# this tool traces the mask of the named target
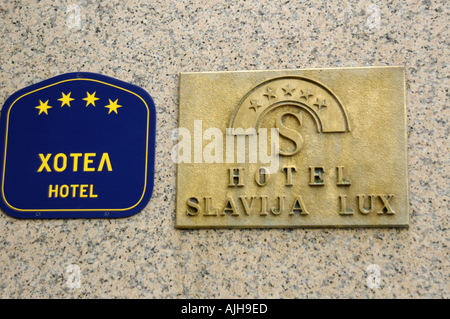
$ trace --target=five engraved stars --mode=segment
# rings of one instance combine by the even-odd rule
[[[72,92],[66,93],[62,92],[62,97],[56,100],[61,102],[61,107],[67,106],[71,108],[71,102],[76,100],[71,97]],[[86,92],[87,96],[81,100],[86,101],[86,108],[90,105],[96,106],[96,101],[100,100],[100,98],[96,97],[96,92],[92,93]],[[109,100],[109,104],[104,107],[109,109],[108,114],[114,113],[118,114],[118,108],[120,108],[123,106],[118,104],[118,99],[114,100],[116,101]],[[43,113],[48,114],[48,110],[53,107],[48,105],[49,101],[48,99],[45,103],[39,100],[40,104],[41,105],[34,107],[39,110],[39,116]],[[259,103],[256,103],[255,108],[260,107]]]
[[[309,100],[311,97],[316,96],[311,92],[310,88],[300,89],[301,94],[294,94],[297,89],[290,84],[292,83],[288,83],[288,84],[281,88],[284,92],[284,98],[286,99],[290,97],[296,98],[311,103]],[[272,103],[272,99],[277,99],[276,90],[270,87],[265,87],[267,92],[263,94],[269,101],[269,103]],[[326,100],[326,99],[317,98],[315,103],[311,104],[319,109],[317,110],[320,111],[328,106]],[[264,106],[260,103],[258,99],[254,99],[250,101],[250,105],[249,109],[253,109],[257,113],[259,109]]]

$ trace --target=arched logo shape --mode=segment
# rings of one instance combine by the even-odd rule
[[[240,102],[233,116],[229,127],[231,128],[234,135],[242,134],[242,130],[236,132],[237,128],[245,131],[251,128],[257,129],[263,118],[271,111],[279,107],[286,106],[297,106],[310,114],[314,118],[319,133],[344,133],[350,131],[350,125],[346,111],[339,99],[331,90],[318,82],[307,78],[296,76],[285,76],[271,79],[260,84],[253,88]]]
[[[69,73],[53,78],[18,91],[7,100],[2,110],[0,125],[0,143],[2,167],[0,206],[5,212],[14,217],[27,219],[42,218],[105,218],[126,217],[136,214],[146,206],[152,195],[154,180],[156,113],[153,101],[149,94],[140,87],[105,76],[91,73]]]

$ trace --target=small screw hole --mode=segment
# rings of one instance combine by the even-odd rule
[[[109,212],[105,212],[105,216],[109,216],[110,213]]]
[[[41,213],[39,211],[37,214],[36,212],[36,217],[40,217],[41,215]]]
[[[83,77],[81,73],[78,73],[77,77],[80,78],[82,78]]]

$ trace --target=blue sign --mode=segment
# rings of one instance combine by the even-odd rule
[[[7,213],[17,218],[31,219],[38,218],[109,218],[126,217],[136,214],[144,208],[151,198],[154,182],[156,111],[152,98],[145,90],[134,85],[101,75],[89,73],[70,73],[53,78],[18,91],[7,100],[1,112],[0,133],[2,168],[0,207]]]

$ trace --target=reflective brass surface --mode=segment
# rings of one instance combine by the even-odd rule
[[[405,78],[403,67],[371,67],[366,68],[311,69],[297,70],[202,73],[181,73],[180,78],[180,107],[179,120],[180,136],[175,152],[178,156],[177,185],[176,228],[229,228],[356,227],[409,227],[408,173],[407,161]],[[279,163],[273,171],[260,155],[261,150],[270,154],[270,145],[276,140],[271,133],[276,127],[279,133]],[[261,129],[268,129],[269,149],[259,148],[256,154],[253,130],[262,139]],[[240,159],[242,148],[239,143],[245,139],[245,162]]]

